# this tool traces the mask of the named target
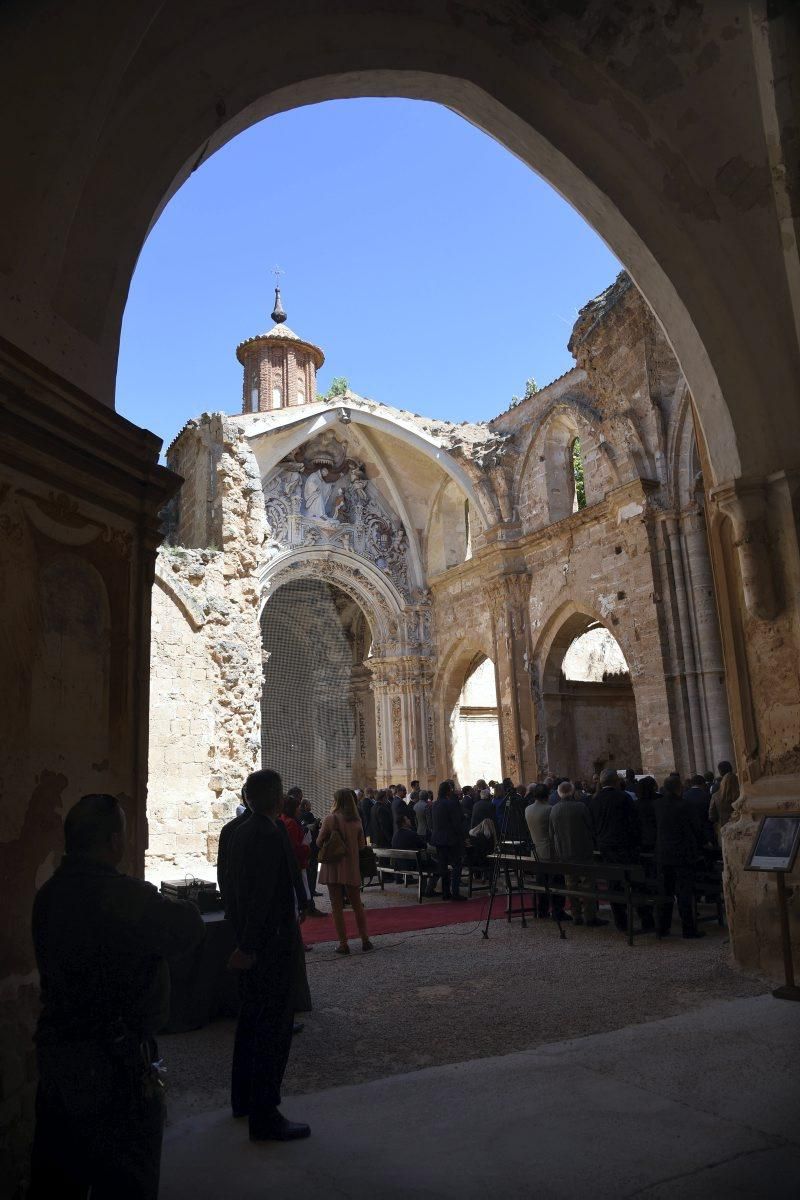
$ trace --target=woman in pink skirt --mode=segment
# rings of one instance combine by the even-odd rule
[[[334,863],[321,862],[319,881],[327,885],[331,902],[333,920],[339,940],[336,952],[340,954],[349,954],[343,907],[345,890],[354,913],[364,952],[374,949],[369,939],[360,890],[361,878],[359,859],[359,850],[365,846],[365,838],[353,791],[349,789],[341,789],[336,791],[331,812],[323,821],[317,839],[320,852],[336,828],[345,843],[346,853]]]

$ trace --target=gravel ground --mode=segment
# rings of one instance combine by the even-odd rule
[[[376,937],[376,953],[364,956],[354,947],[349,959],[334,954],[332,945],[318,946],[306,956],[315,1011],[304,1016],[305,1030],[295,1039],[285,1081],[287,1096],[438,1065],[507,1053],[676,1015],[717,1000],[760,994],[768,990],[765,981],[744,975],[732,965],[726,931],[709,922],[703,941],[684,941],[674,932],[669,942],[640,937],[633,948],[611,928],[570,930],[562,942],[554,923],[533,921],[524,929],[516,922],[492,921],[488,941],[473,924]],[[202,1030],[158,1039],[168,1069],[170,1122],[227,1105],[234,1021],[218,1020]],[[411,891],[388,887],[383,898],[377,890],[366,894],[369,908],[415,900]]]

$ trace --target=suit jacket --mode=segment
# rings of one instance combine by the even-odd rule
[[[375,801],[372,797],[363,796],[359,802],[358,808],[360,814],[365,835],[369,835],[370,816],[372,811],[375,806]]]
[[[457,848],[463,847],[465,840],[464,817],[460,802],[455,795],[435,800],[431,808],[432,825],[432,832],[431,841],[434,846],[441,846]]]
[[[370,814],[369,827],[369,835],[371,843],[378,848],[390,848],[394,830],[393,825],[392,812],[390,807],[387,803],[376,802]]]
[[[637,812],[633,801],[628,793],[618,788],[604,787],[591,799],[589,807],[598,848],[607,862],[631,863],[638,860],[641,837]]]
[[[268,954],[272,945],[294,937],[296,926],[296,900],[294,879],[299,873],[285,829],[281,823],[259,813],[253,813],[250,819],[241,825],[231,845],[225,884],[228,892],[227,913],[236,933],[238,947],[246,954]]]
[[[238,830],[251,816],[250,810],[246,809],[244,813],[240,814],[224,825],[220,832],[218,845],[217,874],[218,887],[223,903],[227,903],[226,896],[226,875],[228,864],[230,848]]]
[[[396,832],[399,826],[399,819],[401,814],[407,816],[413,820],[413,813],[411,808],[405,800],[396,796],[391,803],[391,808],[393,823],[393,832]]]
[[[550,824],[551,814],[554,810],[546,799],[537,800],[525,808],[525,819],[536,854],[540,860],[548,860],[554,857],[550,834]]]
[[[477,799],[473,806],[471,816],[471,827],[475,827],[481,823],[484,819],[493,819],[493,806],[491,800]]]
[[[684,797],[668,795],[658,795],[654,801],[657,825],[656,850],[656,861],[663,866],[692,866],[699,855],[701,846],[699,826],[690,805]]]
[[[549,807],[549,830],[554,859],[565,862],[589,862],[593,860],[594,843],[592,823],[586,803],[575,799],[560,799],[556,805]]]
[[[41,986],[41,1009],[36,1037],[38,1048],[82,1040],[112,1039],[120,1035],[120,1022],[133,1037],[153,1036],[168,1017],[170,981],[167,959],[189,951],[203,939],[205,928],[196,905],[164,897],[149,883],[121,874],[111,866],[81,855],[67,854],[51,878],[38,891],[33,906],[32,933]]]
[[[425,801],[419,801],[413,806],[413,810],[416,823],[416,829],[419,835],[423,838],[429,838],[431,831],[430,805]]]

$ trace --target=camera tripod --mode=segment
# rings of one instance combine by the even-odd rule
[[[523,843],[519,838],[514,838],[511,843],[513,847],[512,864],[504,863],[501,854],[501,846],[505,844],[512,813],[512,794],[506,794],[503,807],[503,816],[496,846],[489,891],[489,906],[482,934],[483,938],[488,940],[488,932],[500,878],[501,870],[504,871],[507,883],[508,907],[507,911],[509,921],[512,914],[511,901],[515,890],[520,894],[520,914],[522,927],[527,927],[525,904],[524,864],[526,859]],[[557,909],[554,915],[561,940],[566,938],[560,914]],[[551,895],[549,885],[549,877],[545,873],[544,882],[548,910],[551,906]],[[531,858],[538,863],[542,861],[537,854],[535,846],[531,843]],[[512,872],[516,877],[516,889],[511,884]]]

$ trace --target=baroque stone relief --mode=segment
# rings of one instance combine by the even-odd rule
[[[313,546],[330,546],[364,556],[387,575],[404,597],[411,597],[408,538],[402,522],[366,474],[364,464],[348,454],[348,443],[339,440],[331,430],[326,430],[316,438],[300,447],[277,465],[264,482],[266,516],[270,530],[269,545],[272,550]]]

